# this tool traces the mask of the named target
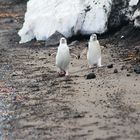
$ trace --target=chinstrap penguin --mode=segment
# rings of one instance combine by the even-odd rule
[[[96,34],[92,34],[90,37],[90,39],[88,43],[87,54],[87,59],[89,67],[90,68],[92,68],[94,64],[97,64],[98,68],[99,67],[103,66],[101,64],[101,47],[98,40],[97,39],[97,35]]]
[[[67,40],[65,38],[61,38],[60,40],[60,44],[59,44],[56,56],[56,65],[58,69],[57,71],[60,76],[66,75],[67,77],[69,74],[68,70],[69,68],[70,58],[70,54],[68,45],[67,44]]]

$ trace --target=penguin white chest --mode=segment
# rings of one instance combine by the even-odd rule
[[[96,41],[92,41],[94,42],[89,42],[88,47],[87,55],[87,59],[90,66],[91,65],[98,64],[99,60],[100,58],[101,60],[101,49],[99,43]]]
[[[61,69],[63,70],[67,70],[70,62],[70,58],[69,49],[67,45],[62,45],[58,47],[58,49],[56,57],[56,66]]]

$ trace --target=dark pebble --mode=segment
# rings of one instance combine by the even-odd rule
[[[95,79],[96,77],[97,76],[93,73],[89,73],[91,74],[88,74],[86,79]]]
[[[48,56],[51,56],[51,53],[48,53]]]
[[[113,68],[113,64],[110,64],[106,67],[109,68]]]
[[[125,76],[129,77],[132,75],[128,74]]]
[[[140,66],[135,66],[134,68],[134,72],[137,74],[140,74]]]
[[[85,43],[85,45],[88,49],[88,43]]]
[[[118,70],[116,69],[114,69],[114,73],[118,73]]]
[[[77,59],[80,59],[80,53],[77,57]]]
[[[140,51],[140,46],[136,46],[135,49],[136,53],[139,53]]]
[[[123,65],[121,68],[121,70],[127,69],[125,68],[127,67]]]

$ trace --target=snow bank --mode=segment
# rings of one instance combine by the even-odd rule
[[[136,5],[138,5],[139,0],[130,0],[129,5],[131,7],[136,6],[138,7],[137,8],[134,13],[130,19],[132,20],[130,21],[134,21],[134,26],[136,27],[140,27],[140,7]]]
[[[140,27],[140,10],[138,8],[134,13],[133,17],[132,18],[134,21],[134,26],[136,27]]]
[[[129,3],[130,8],[131,7],[137,5],[139,1],[140,0],[130,0]]]
[[[20,35],[21,39],[20,43],[24,43],[29,41],[35,38],[38,40],[44,40],[51,36],[51,35],[57,31],[67,37],[70,37],[75,34],[81,33],[81,34],[102,33],[106,31],[107,29],[107,24],[109,15],[111,10],[112,0],[49,0],[30,0],[27,4],[27,11],[25,15],[25,20],[22,28],[19,32],[19,37]]]

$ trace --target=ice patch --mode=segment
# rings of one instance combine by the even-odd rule
[[[80,33],[83,34],[100,33],[104,33],[107,29],[107,24],[109,15],[111,10],[112,0],[49,0],[51,1],[45,0],[40,0],[42,1],[34,0],[30,0],[27,4],[27,11],[25,15],[25,20],[22,28],[19,32],[19,37],[20,35],[21,39],[20,43],[24,43],[29,41],[35,38],[38,40],[45,40],[51,36],[51,35],[57,31],[67,37],[71,37],[72,35]]]

